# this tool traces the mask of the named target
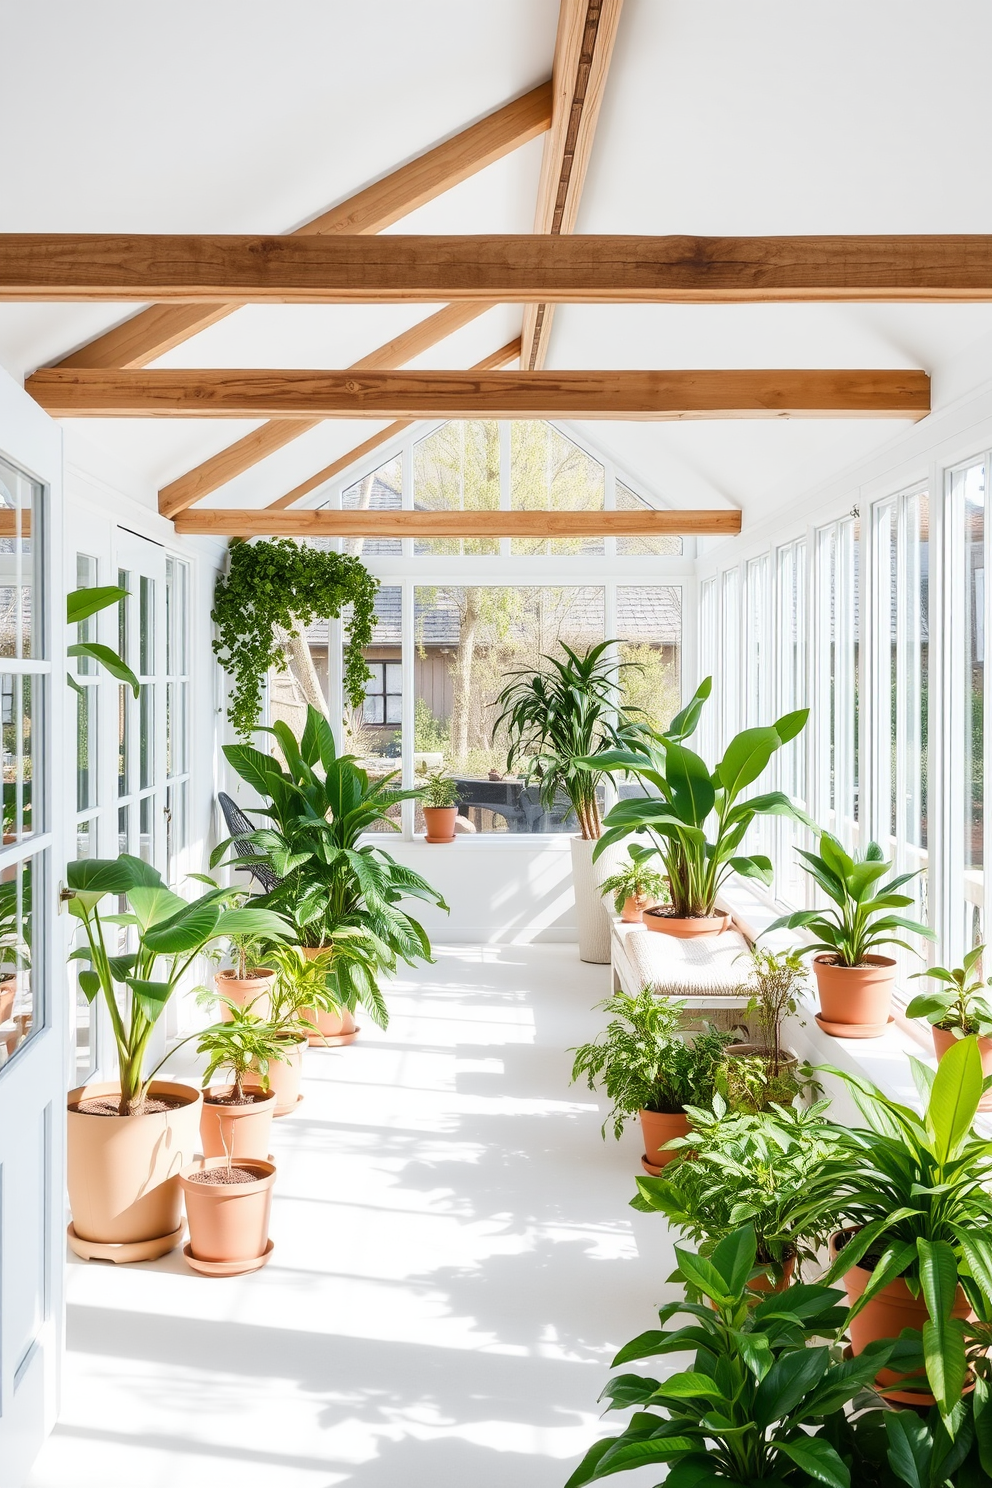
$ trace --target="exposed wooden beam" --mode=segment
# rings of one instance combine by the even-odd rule
[[[452,301],[605,303],[859,301],[967,302],[992,300],[992,235],[733,238],[517,235],[277,237],[9,234],[0,236],[0,301],[158,300],[261,303],[438,302]]]
[[[553,108],[551,127],[545,139],[534,232],[559,235],[573,233],[618,26],[623,0],[561,0],[552,78]],[[522,369],[537,370],[544,366],[554,307],[547,303],[526,305],[522,317]]]
[[[267,504],[266,510],[275,510],[288,508],[412,426],[413,420],[400,420],[394,422],[353,448],[277,499]],[[520,338],[517,338],[474,366],[472,370],[483,371],[499,368],[519,359],[521,348]]]
[[[176,531],[185,534],[208,534],[234,537],[314,535],[375,538],[382,537],[434,538],[439,537],[557,537],[692,534],[734,535],[741,531],[741,511],[736,509],[696,510],[580,511],[576,510],[504,511],[350,511],[310,510],[274,511],[270,509],[234,510],[195,507],[176,518]]]
[[[172,517],[319,424],[323,420],[316,418],[307,421],[282,419],[269,421],[174,480],[159,491],[159,510],[163,516]],[[460,302],[442,309],[357,361],[350,370],[377,370],[401,367],[485,312],[491,306],[468,302]]]
[[[501,108],[299,228],[291,236],[375,234],[548,129],[552,110],[551,83],[546,83]],[[59,361],[58,366],[82,368],[140,368],[239,308],[238,303],[186,305],[153,305]]]
[[[214,369],[206,370],[78,371],[45,368],[28,379],[25,387],[47,412],[58,417],[275,418],[309,420],[331,418],[446,419],[459,418],[664,420],[803,417],[922,418],[930,410],[930,383],[926,372],[894,370],[760,370],[469,372],[435,371],[345,372]]]

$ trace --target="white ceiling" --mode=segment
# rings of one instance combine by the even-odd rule
[[[172,0],[167,9],[126,0],[0,0],[0,53],[5,57],[0,175],[0,231],[279,232],[304,221],[543,80],[550,73],[558,0],[280,0]],[[984,0],[836,0],[829,6],[806,0],[626,0],[578,225],[581,231],[651,233],[991,232],[992,202],[986,189],[992,130],[981,65],[992,49],[992,7]],[[992,306],[559,307],[549,367],[920,366],[936,374],[936,404],[963,349],[986,340],[978,374],[992,377]],[[889,441],[904,424],[848,421],[814,422],[583,425],[581,429],[667,504],[740,504],[754,518]],[[346,366],[431,311],[428,306],[247,307],[161,359],[168,366]],[[397,224],[401,232],[528,232],[532,223],[542,143],[536,140]],[[240,422],[86,420],[84,437],[117,457],[152,491],[254,426]],[[134,306],[0,305],[0,360],[18,378],[127,317]],[[209,498],[214,505],[261,505],[369,436],[369,424],[325,423]],[[512,338],[519,328],[519,309],[500,307],[434,349],[413,365],[467,366]]]

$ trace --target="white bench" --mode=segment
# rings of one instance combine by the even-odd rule
[[[750,943],[738,930],[729,930],[717,936],[685,940],[648,930],[638,923],[626,924],[614,918],[611,933],[611,959],[614,990],[623,990],[633,996],[648,985],[656,994],[684,1001],[688,1009],[705,1009],[711,1022],[724,1027],[737,1026],[740,1010],[747,1006],[749,993],[745,986],[749,968],[746,956]]]

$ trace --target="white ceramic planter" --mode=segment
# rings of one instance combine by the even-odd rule
[[[592,857],[595,842],[574,835],[570,840],[571,846],[574,891],[578,929],[580,959],[591,963],[608,964],[610,960],[611,905],[609,899],[604,900],[601,890],[602,883],[626,864],[628,857],[625,844],[611,844],[593,864]]]

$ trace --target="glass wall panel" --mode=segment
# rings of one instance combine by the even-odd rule
[[[510,423],[511,471],[511,508],[516,511],[544,510],[561,511],[603,510],[605,494],[605,474],[603,465],[548,423],[519,421]],[[513,538],[511,542],[511,555],[599,555],[605,551],[602,537],[577,537],[548,539]]]
[[[860,829],[859,779],[860,775],[860,703],[859,596],[860,519],[850,517],[817,532],[817,604],[821,648],[818,660],[818,694],[822,701],[810,723],[818,732],[818,754],[821,764],[819,822],[835,833],[850,851],[859,845]]]
[[[396,456],[343,491],[341,501],[343,510],[397,511],[402,508],[402,458]],[[367,557],[398,555],[402,552],[402,541],[398,538],[344,538],[341,551],[354,556]]]
[[[781,716],[808,705],[807,686],[806,543],[799,541],[778,550],[777,621],[775,634],[777,690],[775,714]],[[809,846],[807,830],[785,818],[773,818],[772,823],[775,835],[773,854],[776,867],[775,894],[784,904],[800,906],[805,903],[809,880],[800,870],[795,848]],[[808,807],[808,758],[811,722],[796,739],[783,746],[776,756],[777,786],[801,807]]]
[[[618,586],[616,592],[616,637],[620,643],[619,658],[624,665],[621,679],[625,706],[638,710],[637,715],[657,729],[665,729],[681,705],[682,593],[678,586]]]
[[[951,739],[958,738],[964,771],[960,791],[955,791],[952,772],[952,809],[960,822],[961,862],[951,864],[956,924],[962,950],[985,940],[984,896],[985,623],[987,608],[985,585],[986,509],[986,474],[984,461],[950,473],[951,520],[954,528],[956,561],[951,585],[960,584],[963,597],[963,615],[957,645],[958,697],[954,700],[957,728]]]
[[[683,538],[674,534],[657,536],[618,536],[616,540],[616,551],[618,556],[663,555],[675,556],[683,554]],[[643,500],[618,479],[615,490],[615,506],[617,511],[634,511],[649,508],[649,503]]]
[[[721,665],[714,679],[714,691],[720,691],[720,717],[717,752],[721,754],[726,745],[741,727],[741,699],[742,635],[740,593],[740,573],[736,567],[725,571],[722,577],[721,608]]]
[[[720,592],[718,579],[712,576],[700,584],[700,606],[698,640],[699,656],[699,680],[713,677],[714,690],[702,713],[698,734],[700,751],[706,760],[715,760],[719,733],[719,690],[714,680],[719,676],[720,620]]]
[[[23,659],[41,656],[42,649],[34,635],[35,611],[34,597],[38,590],[37,564],[41,561],[42,544],[33,538],[33,524],[40,521],[41,508],[38,488],[28,476],[0,458],[0,656]]]
[[[413,488],[415,509],[426,511],[497,511],[500,506],[501,474],[500,424],[492,420],[466,420],[447,423],[413,446]],[[453,537],[415,541],[416,554],[454,555],[499,553],[499,538],[467,539]]]

